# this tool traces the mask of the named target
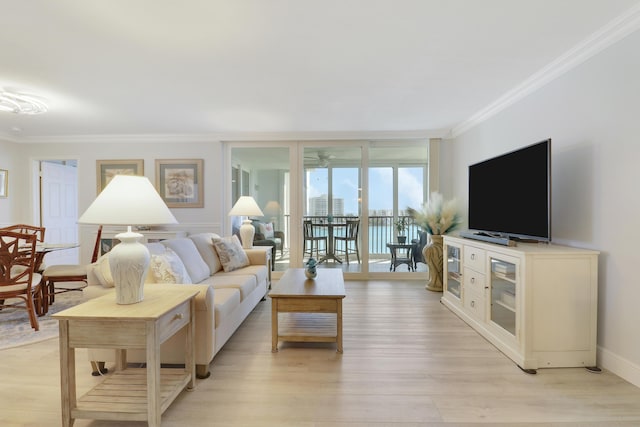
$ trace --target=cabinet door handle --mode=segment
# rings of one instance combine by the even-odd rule
[[[472,259],[470,260],[475,260],[475,253],[472,253],[470,257]]]
[[[475,277],[473,277],[470,279],[470,283],[473,284],[475,283]]]
[[[470,304],[471,307],[474,308],[475,308],[475,302],[473,299]]]

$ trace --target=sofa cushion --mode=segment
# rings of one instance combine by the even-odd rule
[[[150,264],[150,270],[153,274],[154,282],[159,283],[188,284],[194,283],[188,273],[184,264],[177,254],[170,248],[166,247],[164,253],[151,255]]]
[[[213,239],[213,244],[217,252],[225,272],[230,272],[249,265],[249,260],[237,236],[233,235],[234,236],[215,239]]]
[[[163,241],[161,243],[167,247],[170,247],[180,258],[184,264],[189,275],[194,283],[199,283],[211,275],[211,272],[208,265],[203,259],[195,244],[191,239],[185,237],[183,238],[176,238]]]
[[[212,276],[203,283],[207,283],[215,289],[230,288],[238,289],[240,292],[241,301],[243,301],[254,291],[257,286],[257,282],[255,276],[251,275],[227,275],[217,274]]]
[[[257,283],[262,283],[268,279],[268,268],[264,265],[250,265],[241,269],[229,272],[218,272],[214,277],[221,277],[239,275],[251,275],[255,277]]]
[[[211,274],[214,274],[222,269],[222,263],[221,263],[216,250],[213,245],[213,239],[217,239],[221,237],[214,233],[199,233],[188,236],[195,244],[203,259],[209,267]]]
[[[240,290],[233,288],[223,288],[214,290],[214,302],[215,308],[214,312],[215,316],[215,327],[217,328],[220,324],[222,320],[232,318],[231,314],[240,304]]]

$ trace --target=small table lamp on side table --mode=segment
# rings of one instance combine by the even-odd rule
[[[237,201],[229,213],[229,216],[247,216],[239,230],[242,246],[243,248],[248,249],[253,248],[253,241],[255,234],[255,229],[249,217],[250,216],[265,216],[255,201],[252,196],[241,196]]]
[[[114,236],[122,242],[109,252],[109,260],[110,270],[115,283],[116,299],[117,304],[130,304],[137,303],[143,300],[143,288],[150,260],[150,255],[147,247],[139,242],[143,235],[132,231],[131,225],[141,225],[148,226],[155,225],[174,224],[178,222],[148,179],[142,176],[117,175],[108,184],[80,218],[78,222],[82,224],[127,225],[127,231]]]

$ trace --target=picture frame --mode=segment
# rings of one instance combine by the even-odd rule
[[[0,169],[0,198],[7,198],[8,196],[8,170]]]
[[[202,208],[204,205],[203,159],[156,159],[155,164],[155,169],[156,189],[169,208]]]
[[[106,186],[115,175],[125,175],[144,176],[144,159],[136,159],[134,160],[96,160],[97,184],[97,194],[99,194]]]

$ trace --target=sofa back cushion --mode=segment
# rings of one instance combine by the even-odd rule
[[[200,254],[194,242],[190,239],[185,237],[186,238],[178,238],[170,239],[160,242],[165,246],[170,248],[179,256],[187,270],[188,274],[194,283],[198,283],[208,278],[211,274],[209,267]]]
[[[222,265],[216,250],[215,249],[212,240],[220,238],[219,234],[211,233],[199,233],[188,236],[188,238],[192,240],[196,246],[202,258],[208,265],[212,275],[221,270],[222,269]]]

